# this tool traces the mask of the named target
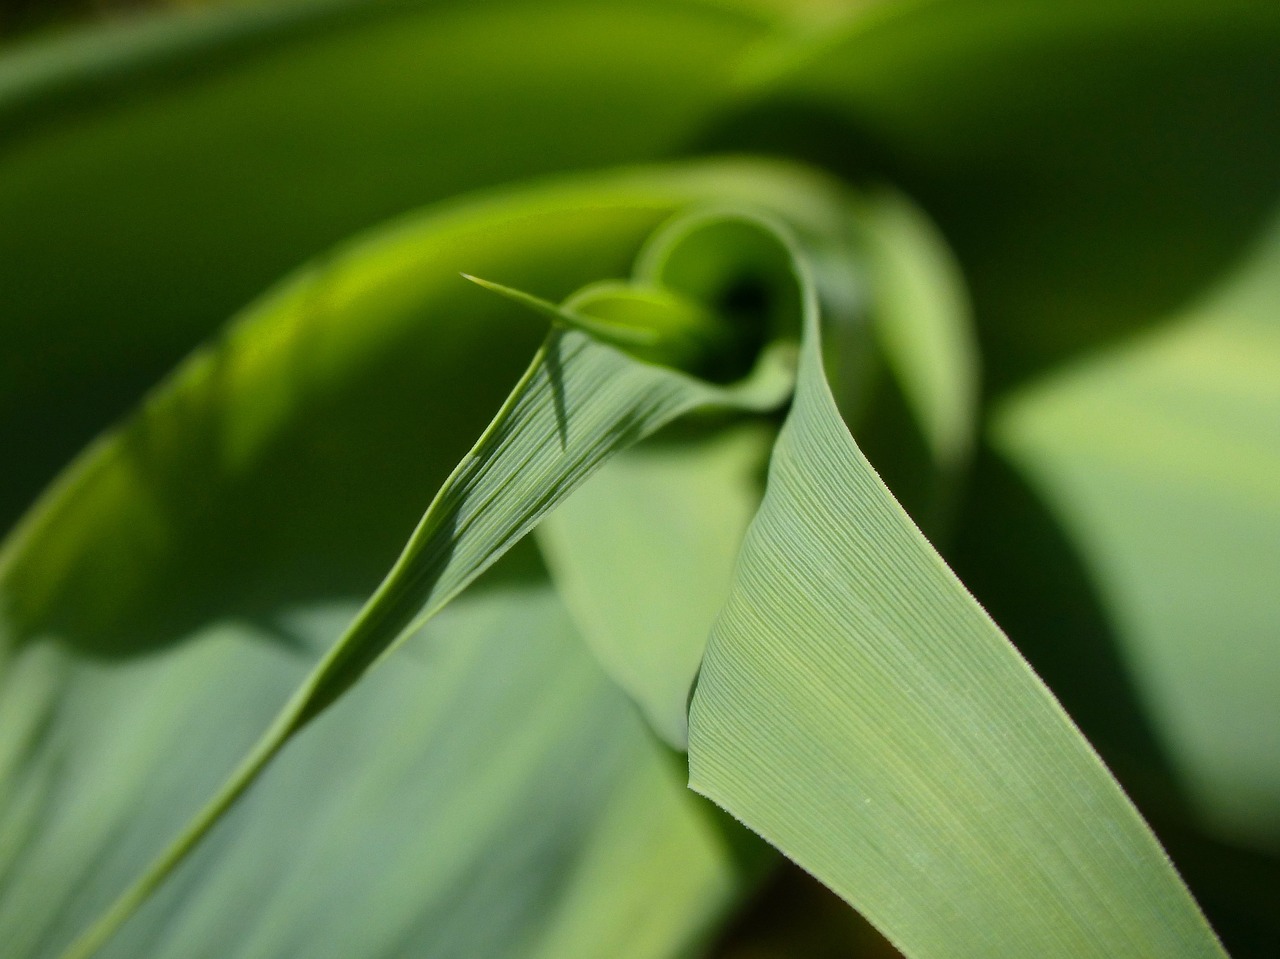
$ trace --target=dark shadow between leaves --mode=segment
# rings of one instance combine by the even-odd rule
[[[548,338],[544,353],[546,370],[551,389],[554,414],[562,453],[568,450],[568,421],[564,390],[563,368],[560,355],[561,338],[554,334]]]
[[[900,954],[864,919],[837,896],[794,864],[783,860],[778,863],[738,917],[724,930],[708,954],[711,959],[900,959]]]
[[[1050,39],[1040,61],[1016,45],[994,48],[979,68],[969,60],[939,62],[905,59],[891,87],[874,87],[854,70],[843,89],[839,64],[828,64],[813,90],[771,94],[740,110],[684,151],[761,153],[811,162],[856,185],[890,184],[922,205],[937,222],[956,253],[975,302],[987,392],[998,393],[1058,363],[1157,322],[1190,300],[1230,267],[1255,239],[1280,195],[1280,129],[1274,121],[1280,86],[1274,51],[1280,38],[1263,30],[1251,35],[1237,24],[1230,30],[1164,37],[1160,33]]]
[[[272,624],[280,612],[316,601],[367,597],[389,570],[441,483],[479,436],[532,355],[541,331],[521,317],[503,313],[493,322],[440,327],[425,323],[386,345],[345,382],[316,381],[315,343],[301,334],[290,343],[285,376],[257,405],[255,415],[263,418],[261,443],[242,435],[232,391],[230,355],[225,340],[211,347],[197,388],[164,391],[121,429],[116,455],[67,503],[32,551],[52,550],[62,556],[59,567],[20,562],[5,583],[9,622],[19,643],[46,636],[96,658],[141,655],[180,641],[206,622],[225,619]],[[276,430],[270,420],[277,412],[289,418],[288,429]],[[428,358],[424,369],[405,359],[416,355]],[[228,453],[228,443],[245,443],[243,452]]]

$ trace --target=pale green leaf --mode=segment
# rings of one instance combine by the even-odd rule
[[[1220,833],[1237,841],[1280,849],[1280,644],[1275,625],[1280,613],[1280,328],[1280,220],[1274,220],[1243,264],[1166,327],[1062,371],[1011,396],[997,411],[993,429],[996,444],[1040,492],[1082,554],[1115,625],[1132,680],[1154,721],[1155,730],[1195,802]]]
[[[105,958],[147,955],[153,959],[288,957],[496,956],[661,959],[685,952],[741,893],[743,880],[727,830],[684,789],[682,769],[649,735],[624,695],[604,678],[574,634],[554,593],[535,573],[482,582],[407,644],[394,669],[381,671],[307,731],[163,888],[101,953]],[[280,627],[323,639],[357,611],[341,605],[284,617]]]
[[[744,880],[733,834],[688,795],[679,766],[653,741],[625,697],[600,674],[536,566],[525,558],[501,568],[409,642],[395,669],[382,671],[311,728],[101,954],[176,959],[209,954],[224,959],[425,955],[462,959],[476,955],[669,957],[697,939],[738,895]],[[7,866],[0,901],[6,956],[55,956],[62,928],[82,925],[102,882],[102,862],[68,897],[57,893],[57,879],[32,866],[57,863],[72,833],[92,835],[111,828],[110,807],[129,810],[115,825],[125,846],[150,829],[178,826],[159,798],[228,747],[228,730],[199,720],[225,699],[240,737],[257,735],[264,707],[296,682],[308,661],[288,644],[319,648],[358,611],[349,601],[282,610],[270,623],[215,623],[189,640],[190,654],[157,667],[147,661],[66,663],[56,677],[29,660],[21,674],[9,674],[3,702],[42,677],[60,687],[59,709],[46,718],[45,736],[58,745],[25,764],[17,786],[42,799],[27,826],[41,825]],[[175,728],[152,724],[147,704],[183,696],[201,710]],[[97,783],[91,796],[79,796],[67,769]],[[99,847],[117,862],[125,848]]]
[[[816,301],[810,291],[797,395],[774,451],[765,498],[743,544],[732,592],[712,634],[690,709],[690,787],[716,801],[855,906],[911,959],[1022,955],[1044,957],[1223,956],[1221,948],[1148,828],[1055,700],[929,545],[865,461],[838,415],[822,370]]]
[[[583,635],[610,676],[638,702],[654,729],[673,747],[686,749],[688,700],[712,624],[728,593],[738,548],[761,496],[761,482],[773,431],[754,423],[711,436],[661,437],[616,457],[538,527],[538,537],[557,585]]]

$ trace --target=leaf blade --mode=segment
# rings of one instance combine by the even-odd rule
[[[733,591],[712,634],[690,712],[690,782],[848,900],[912,959],[1020,954],[1068,957],[1134,955],[1224,956],[1220,946],[1148,828],[1067,716],[883,487],[843,425],[825,381],[818,341],[817,303],[810,289],[797,395],[774,452],[766,496],[744,544]]]

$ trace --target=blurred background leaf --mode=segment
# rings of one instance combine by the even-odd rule
[[[705,146],[764,150],[812,160],[851,179],[885,179],[926,208],[956,251],[975,304],[988,391],[994,393],[1061,360],[1160,320],[1211,282],[1250,247],[1280,195],[1280,129],[1274,121],[1274,105],[1280,98],[1280,6],[1261,0],[1151,2],[1147,0],[1034,0],[928,0],[878,5],[846,26],[759,52],[743,85],[755,91],[756,103],[707,138]]]
[[[642,161],[675,151],[725,98],[733,60],[764,31],[761,25],[730,12],[674,2],[598,4],[501,2],[479,6],[446,3],[332,4],[230,11],[134,24],[9,52],[0,81],[0,279],[7,296],[0,324],[0,445],[25,451],[0,478],[0,524],[8,526],[54,471],[229,315],[288,270],[353,233],[405,210],[476,187],[556,171]]]
[[[1233,274],[1165,326],[1043,379],[1000,404],[993,426],[995,442],[1044,498],[1076,544],[1118,631],[1125,662],[1159,737],[1195,805],[1224,839],[1280,853],[1280,661],[1275,654],[1280,607],[1275,571],[1280,570],[1280,263],[1280,230],[1275,225]]]

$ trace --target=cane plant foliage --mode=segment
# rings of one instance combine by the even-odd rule
[[[1280,864],[1280,6],[1259,2],[884,0],[878,2],[268,0],[100,12],[12,3],[0,57],[0,898],[0,953],[7,957],[634,957],[1212,957],[1274,954]]]

